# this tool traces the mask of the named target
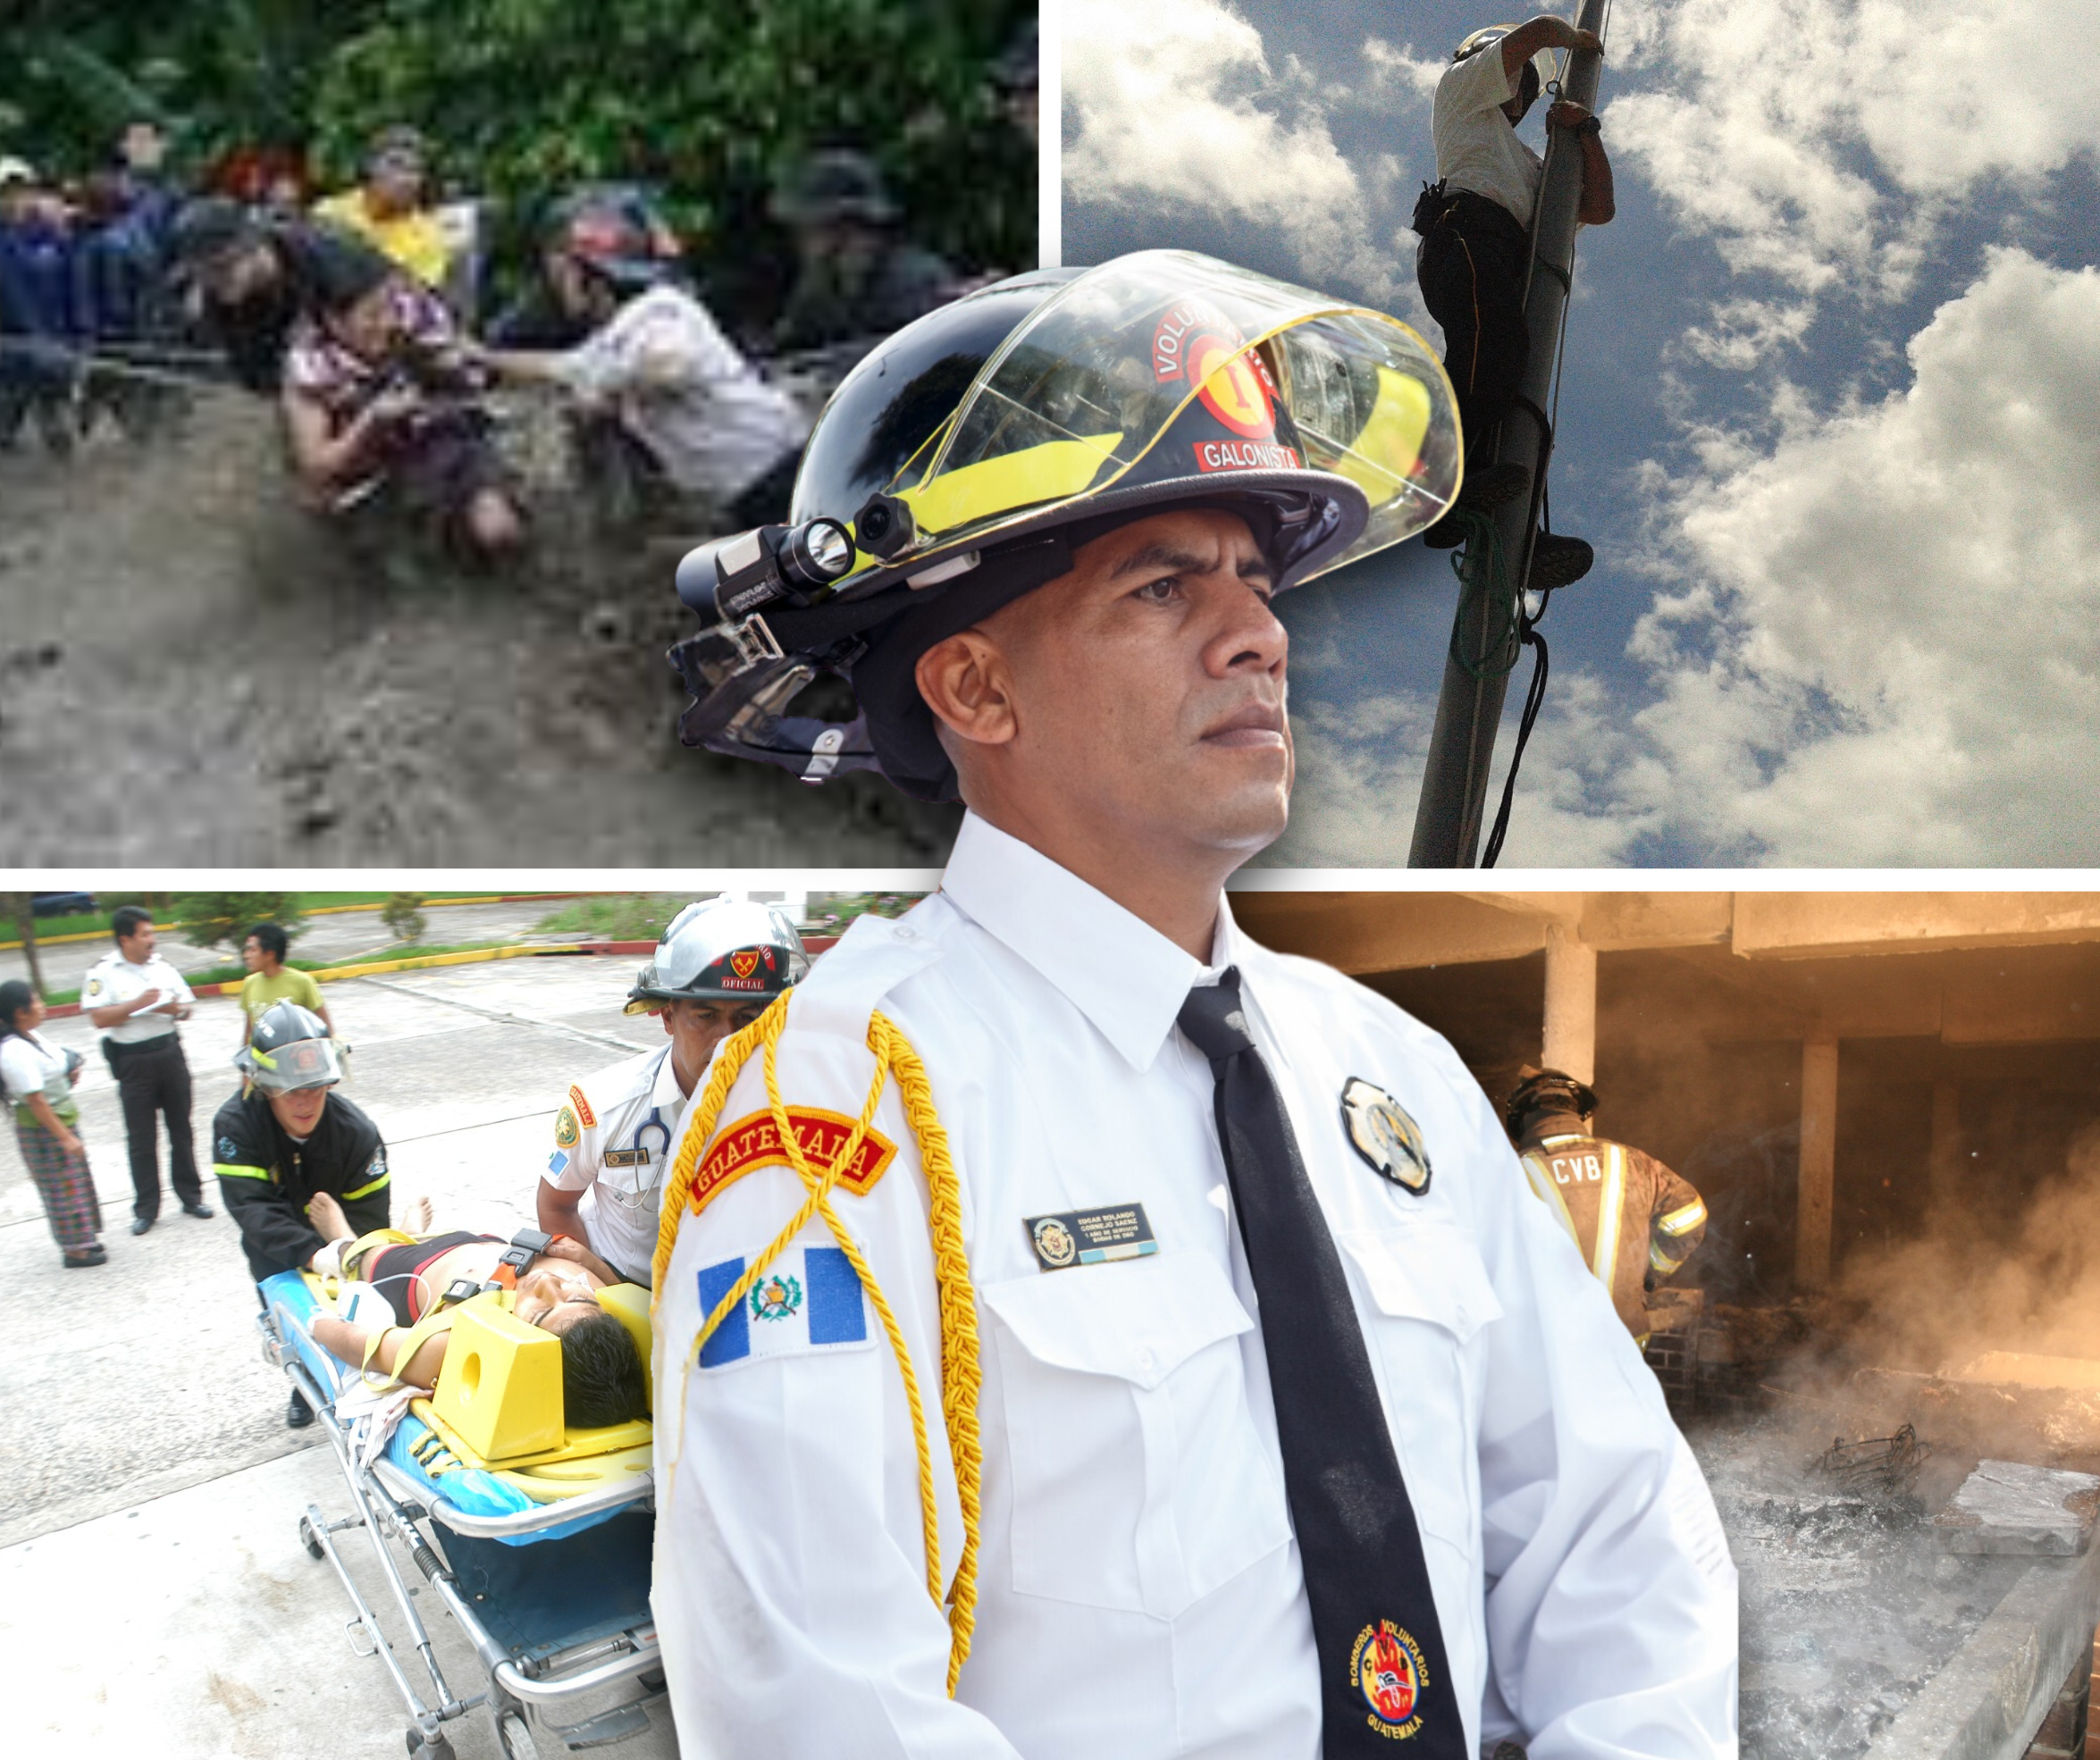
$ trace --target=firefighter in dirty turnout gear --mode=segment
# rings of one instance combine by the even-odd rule
[[[308,1219],[307,1208],[316,1193],[334,1196],[356,1237],[390,1226],[391,1194],[386,1149],[378,1128],[355,1102],[332,1091],[342,1077],[341,1063],[326,1023],[296,1002],[273,1004],[257,1018],[248,1044],[234,1060],[245,1077],[242,1090],[222,1105],[213,1121],[214,1166],[227,1210],[239,1227],[250,1276],[258,1285],[270,1276],[296,1268],[332,1274],[346,1240],[326,1240]],[[287,1416],[288,1425],[300,1429],[312,1421],[312,1411],[295,1390]]]
[[[841,386],[805,454],[795,515],[830,525],[743,535],[710,553],[712,606],[749,617],[706,655],[707,719],[728,750],[819,775],[865,756],[906,791],[968,806],[938,892],[896,922],[863,914],[805,979],[718,1051],[677,1133],[656,1259],[654,1613],[685,1760],[777,1752],[980,1760],[1471,1760],[1508,1734],[1556,1760],[1726,1760],[1735,1753],[1735,1575],[1698,1468],[1606,1301],[1530,1193],[1493,1107],[1442,1040],[1338,971],[1264,950],[1234,924],[1224,880],[1283,831],[1293,765],[1278,592],[1412,535],[1449,500],[1455,418],[1434,357],[1399,323],[1187,253],[1146,252],[1082,272],[1042,272],[962,300],[893,338]],[[805,655],[845,669],[866,718],[860,737],[778,712]]]
[[[804,976],[809,962],[797,931],[782,911],[768,905],[727,895],[685,907],[666,928],[650,964],[640,971],[624,1012],[658,1018],[668,1043],[601,1069],[571,1086],[555,1120],[553,1146],[537,1193],[537,1224],[549,1234],[579,1238],[628,1281],[648,1287],[658,1236],[661,1193],[676,1124],[720,1042],[757,1018],[772,1000]]]
[[[1458,403],[1469,468],[1459,509],[1483,512],[1533,490],[1529,467],[1511,460],[1490,465],[1491,441],[1520,387],[1531,345],[1525,308],[1530,234],[1544,162],[1515,131],[1554,72],[1554,51],[1602,52],[1598,38],[1549,15],[1519,26],[1494,26],[1474,32],[1460,45],[1440,80],[1433,101],[1432,130],[1438,182],[1425,187],[1412,220],[1418,237],[1417,275],[1424,302],[1446,334],[1446,364]],[[1610,167],[1600,142],[1599,122],[1581,106],[1563,100],[1548,110],[1548,127],[1573,131],[1583,156],[1582,224],[1607,224],[1615,213]],[[1594,557],[1587,541],[1563,534],[1541,534],[1534,547],[1529,585],[1541,589],[1568,585],[1586,574]],[[1424,535],[1430,548],[1455,548],[1465,537],[1459,520],[1446,517]]]
[[[1643,1347],[1651,1331],[1646,1297],[1655,1280],[1673,1275],[1696,1253],[1703,1239],[1709,1214],[1698,1191],[1678,1174],[1642,1150],[1596,1136],[1588,1127],[1599,1099],[1590,1085],[1556,1069],[1526,1069],[1505,1105],[1505,1122],[1535,1192],[1571,1236],[1593,1274],[1607,1286],[1622,1321]]]

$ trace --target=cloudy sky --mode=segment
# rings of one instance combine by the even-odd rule
[[[1581,237],[1552,483],[1555,524],[1597,545],[1598,567],[1550,609],[1551,689],[1522,770],[1504,865],[2100,865],[2100,82],[2092,67],[2096,0],[1616,0],[1599,106],[1617,176],[1618,219]],[[1429,97],[1449,50],[1472,28],[1521,15],[1415,0],[1064,0],[1064,261],[1082,264],[1147,245],[1195,247],[1397,312],[1441,345],[1415,292],[1409,212],[1431,166]],[[1447,557],[1411,543],[1287,599],[1301,781],[1291,831],[1269,859],[1296,867],[1404,863],[1456,591]],[[1491,800],[1511,747],[1530,660],[1513,681]]]

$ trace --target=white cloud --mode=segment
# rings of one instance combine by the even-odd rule
[[[1273,230],[1295,255],[1308,282],[1342,277],[1370,297],[1392,299],[1411,279],[1411,254],[1400,237],[1376,237],[1365,185],[1331,138],[1319,85],[1294,63],[1273,72],[1258,30],[1218,0],[1068,0],[1063,9],[1063,96],[1076,133],[1068,137],[1063,160],[1063,187],[1071,199],[1160,212],[1189,207]]]
[[[1799,295],[1899,298],[1907,293],[1948,214],[1999,180],[2032,186],[2100,144],[2100,91],[2078,59],[2096,20],[2092,0],[1787,0],[1787,4],[1744,5],[1738,0],[1626,0],[1612,23],[1611,67],[1660,78],[1665,88],[1634,91],[1610,101],[1604,113],[1615,150],[1639,167],[1684,231],[1711,238],[1732,271],[1771,275]],[[1785,332],[1736,331],[1733,353],[1793,339]]]
[[[1763,446],[1719,430],[1699,436],[1698,467],[1680,481],[1649,472],[1657,570],[1676,582],[1637,624],[1629,651],[1648,671],[1651,700],[1634,716],[1592,676],[1558,675],[1523,775],[1505,866],[1625,860],[1643,834],[1667,837],[1696,860],[1827,866],[2100,865],[2100,270],[2062,271],[2018,250],[1998,249],[1978,279],[1910,340],[1911,386],[1882,400],[1819,415],[1797,391],[1782,390]],[[1407,844],[1431,707],[1426,699],[1382,699],[1357,711],[1301,716],[1301,798],[1291,833],[1273,859],[1304,864],[1394,858]]]

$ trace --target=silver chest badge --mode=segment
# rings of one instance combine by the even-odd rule
[[[1359,1155],[1379,1174],[1418,1196],[1427,1192],[1432,1173],[1419,1127],[1392,1096],[1372,1083],[1351,1077],[1340,1094],[1342,1117],[1350,1142]]]

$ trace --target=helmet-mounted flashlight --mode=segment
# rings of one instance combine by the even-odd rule
[[[699,546],[686,555],[677,567],[676,581],[680,599],[695,612],[736,621],[783,599],[801,608],[813,604],[853,568],[855,549],[852,535],[843,523],[819,516],[794,526],[769,525]]]

